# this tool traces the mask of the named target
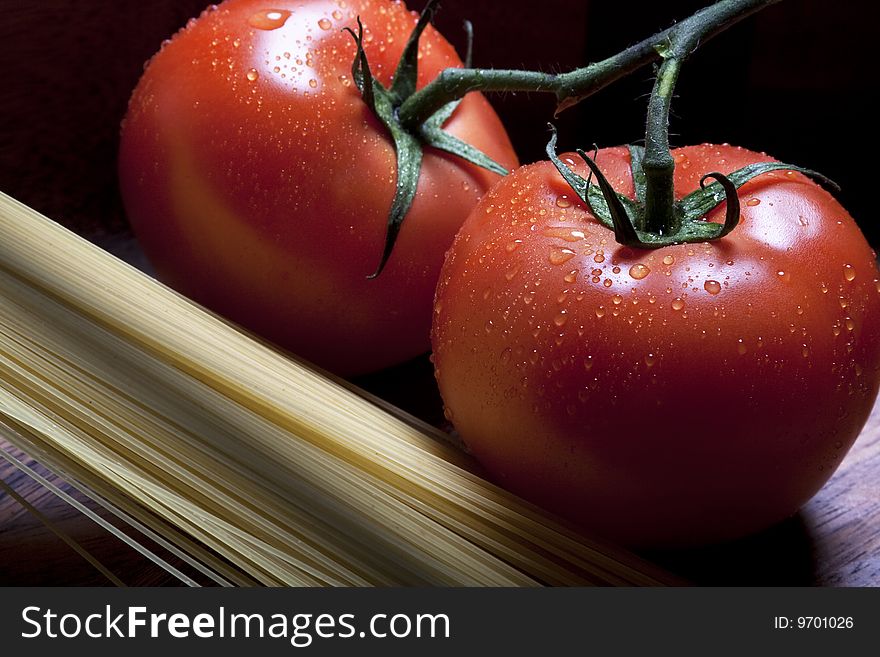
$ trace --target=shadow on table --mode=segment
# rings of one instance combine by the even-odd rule
[[[815,586],[816,570],[813,543],[804,517],[800,513],[761,533],[742,539],[719,545],[696,549],[644,552],[642,556],[694,584],[704,586]]]

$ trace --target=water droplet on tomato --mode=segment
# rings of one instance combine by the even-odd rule
[[[549,260],[552,265],[560,265],[566,262],[575,256],[575,252],[570,249],[564,248],[555,248],[550,251]]]
[[[611,279],[607,278],[603,281],[603,286],[607,288],[611,287],[613,285],[613,281]]]
[[[606,310],[604,306],[601,305],[596,308],[595,313],[597,317],[597,318],[601,318],[605,316],[606,312]]]
[[[750,207],[754,207],[757,206],[761,203],[760,199],[756,198],[752,198],[747,201],[746,205]]]
[[[737,342],[737,350],[740,355],[745,355],[748,350],[747,346],[741,337]]]
[[[320,18],[318,23],[319,28],[323,30],[328,30],[332,27],[332,23],[329,19],[325,18]]]
[[[856,276],[856,272],[853,266],[847,263],[844,267],[844,276],[846,280],[850,282],[854,280]]]
[[[835,337],[840,335],[841,331],[841,327],[839,323],[836,323],[832,325],[832,332]]]
[[[598,251],[595,255],[593,259],[595,263],[600,263],[604,262],[605,258],[604,253],[603,251]]]
[[[808,358],[810,354],[810,350],[806,344],[802,345],[802,355],[804,358]]]
[[[515,251],[522,244],[522,240],[515,240],[510,242],[505,246],[505,250],[507,253],[511,253]]]
[[[845,297],[841,296],[840,296],[838,300],[839,300],[839,304],[842,309],[846,309],[848,306],[848,301]]]
[[[585,235],[582,231],[569,229],[564,227],[549,227],[542,232],[545,236],[558,238],[570,242],[576,242],[584,239]]]
[[[251,15],[248,21],[251,26],[262,30],[273,30],[282,27],[291,14],[289,10],[269,9]]]
[[[564,326],[568,320],[568,317],[566,311],[562,311],[558,313],[554,319],[554,325],[560,328]]]
[[[343,15],[341,11],[337,9],[336,9],[331,14],[334,19],[338,21],[342,19]]]
[[[848,331],[853,331],[855,327],[855,324],[851,317],[847,317],[844,322],[845,325]]]
[[[342,74],[338,76],[338,80],[346,87],[350,87],[351,81],[347,75],[343,74]]]
[[[778,271],[777,272],[777,276],[782,282],[786,283],[790,282],[791,277],[790,273],[782,270]]]
[[[576,281],[578,274],[578,270],[572,270],[563,277],[564,281],[568,283],[573,283]]]
[[[556,205],[561,208],[568,208],[573,204],[567,195],[559,195],[556,200]]]
[[[519,267],[517,266],[508,270],[505,274],[505,279],[508,281],[512,281],[516,277],[519,272]]]
[[[593,358],[592,356],[588,356],[583,359],[583,365],[585,370],[588,371],[592,369],[594,362],[593,363]]]
[[[713,280],[707,280],[704,284],[705,291],[712,295],[716,295],[719,294],[722,288],[721,284],[717,281]]]
[[[500,353],[500,359],[502,363],[506,363],[510,361],[511,355],[511,347],[507,347]]]
[[[309,86],[312,88],[316,88],[318,85],[318,83],[316,79],[310,79],[308,82]]]
[[[671,303],[671,308],[675,311],[681,311],[685,306],[684,300],[677,296]]]
[[[252,68],[247,72],[246,76],[249,81],[256,81],[259,77],[259,75],[258,71],[254,68]]]
[[[665,255],[662,260],[663,264],[664,264],[668,266],[674,264],[675,260],[674,256],[670,255]]]
[[[650,269],[645,265],[641,263],[637,263],[632,266],[629,270],[629,274],[633,279],[637,280],[641,280],[645,278],[650,273]]]
[[[234,38],[232,42],[233,47],[236,48],[240,47],[241,42],[239,38]]]
[[[615,305],[619,305],[623,302],[623,297],[619,294],[615,294],[612,298],[612,303]]]
[[[652,367],[655,363],[656,362],[656,358],[655,354],[651,353],[648,353],[645,357],[645,363],[648,368]]]

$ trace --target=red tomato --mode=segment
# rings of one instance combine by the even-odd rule
[[[394,149],[386,131],[365,106],[350,76],[356,47],[343,26],[355,27],[358,14],[365,25],[365,50],[375,76],[387,86],[417,17],[401,3],[387,0],[277,0],[230,0],[186,25],[150,62],[133,95],[121,134],[120,177],[126,209],[134,230],[161,279],[206,306],[310,360],[345,376],[377,369],[428,351],[432,299],[444,252],[476,201],[499,176],[427,148],[417,194],[386,269],[376,280],[366,280],[379,264],[396,179]],[[451,133],[477,147],[506,167],[516,166],[516,158],[502,125],[482,95],[467,95],[445,127]],[[447,67],[462,65],[452,47],[430,26],[421,37],[418,87]]]
[[[449,416],[470,449],[501,484],[605,536],[636,546],[683,546],[730,539],[760,530],[796,512],[829,478],[860,431],[877,396],[880,364],[880,285],[874,255],[850,216],[828,193],[798,173],[779,172],[762,175],[741,188],[743,222],[730,235],[718,241],[648,250],[619,247],[610,231],[597,222],[548,161],[520,168],[493,188],[467,220],[447,256],[436,298],[433,340],[436,373]],[[677,196],[697,189],[701,175],[716,171],[726,173],[768,157],[735,147],[704,145],[675,150]],[[597,162],[620,192],[633,196],[629,152],[618,148],[600,151]],[[588,172],[579,157],[568,155],[568,160],[584,178]],[[723,222],[723,204],[708,217]]]

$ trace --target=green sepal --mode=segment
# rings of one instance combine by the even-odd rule
[[[716,172],[705,174],[700,181],[700,189],[676,202],[674,210],[679,220],[680,227],[675,233],[661,234],[645,231],[642,226],[647,225],[645,204],[646,180],[642,165],[644,148],[628,145],[631,158],[631,166],[636,199],[632,199],[615,191],[594,160],[581,150],[577,151],[589,167],[598,184],[594,184],[573,171],[556,155],[557,133],[551,124],[551,136],[546,148],[548,157],[571,188],[589,208],[598,221],[614,232],[618,243],[628,246],[652,249],[675,244],[705,242],[721,238],[730,233],[739,223],[741,210],[737,189],[761,174],[777,170],[795,171],[818,179],[827,186],[838,189],[835,183],[818,172],[792,165],[774,162],[752,164],[726,175]],[[727,202],[725,221],[721,224],[704,220],[705,215],[725,201]],[[713,183],[706,185],[707,179],[715,179]]]
[[[508,170],[478,149],[443,130],[442,126],[456,108],[460,101],[454,101],[445,106],[426,121],[418,130],[418,135],[423,144],[449,153],[502,176],[507,175]]]
[[[368,278],[376,278],[382,271],[391,255],[402,224],[413,202],[417,188],[423,156],[422,147],[418,140],[392,120],[387,122],[383,120],[391,135],[396,153],[397,174],[395,192],[389,212],[384,248],[378,267]],[[393,112],[387,94],[377,94],[377,114],[381,119]]]
[[[358,16],[358,32],[344,28],[354,39],[357,50],[352,66],[352,77],[367,106],[386,128],[392,139],[396,155],[396,187],[388,218],[384,248],[378,267],[368,278],[376,278],[385,267],[392,252],[402,224],[415,198],[423,157],[423,145],[431,146],[501,175],[507,175],[507,170],[476,148],[442,130],[443,124],[450,118],[460,101],[448,103],[421,125],[410,129],[402,125],[398,117],[398,108],[416,89],[418,66],[418,45],[421,34],[430,22],[437,4],[437,0],[428,1],[405,45],[390,88],[386,88],[372,75],[363,45],[363,26]],[[466,65],[470,66],[472,47],[472,26],[466,22],[465,27],[468,39]]]
[[[423,32],[432,19],[438,0],[429,0],[419,16],[417,23],[410,35],[404,47],[389,90],[395,106],[399,105],[416,91],[418,64],[418,43]]]
[[[577,151],[588,165],[599,183],[598,188],[572,170],[560,160],[556,152],[557,132],[554,125],[550,124],[551,136],[546,147],[546,153],[560,174],[580,198],[591,210],[596,218],[607,227],[615,232],[616,239],[623,244],[638,242],[638,237],[631,218],[636,215],[638,208],[632,200],[615,192],[608,181],[589,156],[582,150]]]
[[[778,170],[789,170],[798,172],[818,180],[834,189],[839,190],[837,184],[818,172],[788,164],[776,162],[763,162],[750,164],[738,170],[726,175],[726,177],[733,185],[737,189],[754,178],[765,173]],[[703,216],[716,207],[725,197],[721,184],[716,182],[698,190],[681,199],[676,205],[679,210],[687,217]]]

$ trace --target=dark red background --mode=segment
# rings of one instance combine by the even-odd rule
[[[177,0],[130,3],[90,0],[42,0],[38,3],[0,0],[0,66],[5,80],[0,90],[0,189],[89,235],[120,231],[125,225],[116,189],[115,166],[118,128],[129,92],[138,79],[143,63],[162,41],[205,6],[205,0]],[[841,183],[840,199],[857,219],[873,244],[880,242],[869,191],[873,174],[863,162],[876,143],[868,93],[879,81],[869,51],[873,38],[868,3],[786,0],[706,44],[685,68],[674,107],[673,145],[709,141],[737,143],[822,172]],[[668,0],[662,3],[553,0],[489,2],[444,0],[435,23],[460,49],[463,45],[461,21],[470,17],[476,28],[475,65],[538,68],[551,71],[563,71],[609,55],[706,5],[706,0]],[[562,149],[638,141],[642,136],[646,95],[650,89],[650,69],[605,91],[558,118]],[[492,96],[524,163],[541,158],[553,107],[551,97],[524,94]],[[410,3],[418,10],[425,2],[421,0]]]

